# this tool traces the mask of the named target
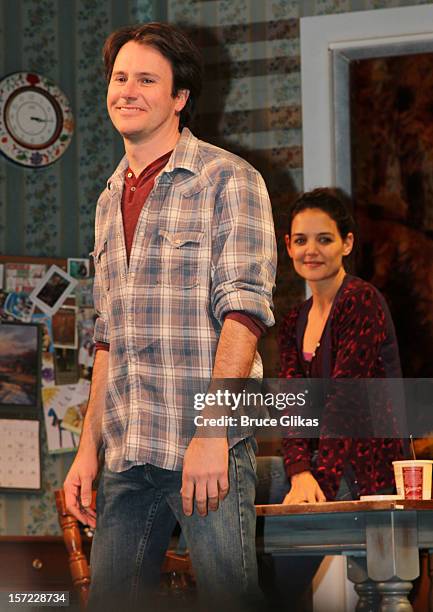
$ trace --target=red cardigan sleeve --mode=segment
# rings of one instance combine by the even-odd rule
[[[299,307],[290,311],[283,321],[280,328],[278,337],[280,358],[280,368],[279,377],[284,378],[297,378],[302,376],[299,364],[296,336],[296,324],[299,314]],[[282,443],[282,447],[286,472],[289,477],[297,473],[311,469],[311,458],[310,441],[302,438],[283,438]]]
[[[299,307],[291,309],[281,323],[278,335],[278,341],[280,361],[279,378],[285,378],[302,377],[298,363],[298,359],[296,337],[296,324],[299,313]]]

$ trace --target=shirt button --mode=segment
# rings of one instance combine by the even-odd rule
[[[134,186],[133,186],[129,189],[133,192],[137,191],[136,190],[136,187]]]
[[[132,178],[133,175],[132,172],[128,172],[127,176],[128,178]]]

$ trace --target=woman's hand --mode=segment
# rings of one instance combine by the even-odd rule
[[[291,504],[310,503],[325,502],[326,498],[317,481],[310,471],[304,471],[291,476],[291,490],[285,497],[282,503],[287,505]]]

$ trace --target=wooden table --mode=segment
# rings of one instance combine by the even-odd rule
[[[256,506],[258,516],[264,516],[263,538],[257,544],[265,553],[280,554],[301,554],[346,555],[348,577],[354,584],[359,600],[356,610],[360,612],[409,612],[413,610],[407,597],[412,587],[412,581],[420,575],[419,550],[424,549],[433,551],[433,501],[400,500],[396,501],[363,501],[329,502],[314,504]],[[433,611],[433,596],[430,588],[430,611]]]

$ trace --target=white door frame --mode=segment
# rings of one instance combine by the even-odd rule
[[[301,18],[301,66],[304,191],[319,186],[336,185],[350,191],[350,165],[348,63],[351,59],[418,53],[433,49],[433,5],[422,5],[392,9],[385,9]]]
[[[385,9],[301,18],[301,69],[304,191],[320,186],[338,186],[351,193],[349,65],[351,60],[364,58],[390,56],[433,51],[433,5],[422,5],[392,9]],[[329,570],[317,575],[314,584],[314,608],[316,612],[344,607],[347,612],[354,609],[356,599],[353,586],[345,580],[345,557],[334,558]]]

